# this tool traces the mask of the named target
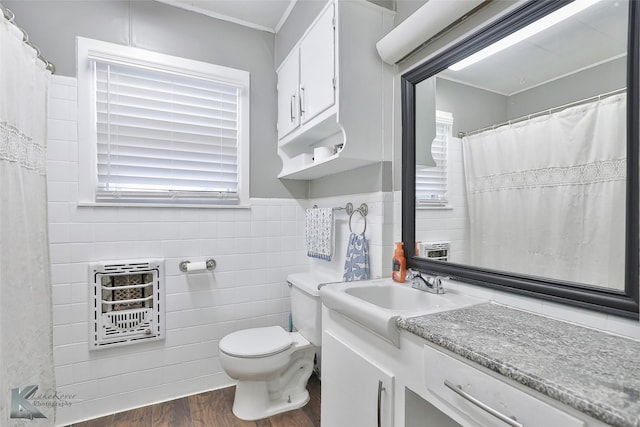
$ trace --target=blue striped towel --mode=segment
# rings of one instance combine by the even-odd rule
[[[345,282],[364,280],[370,279],[370,270],[369,261],[368,244],[364,233],[361,234],[351,233],[348,245],[343,277]]]

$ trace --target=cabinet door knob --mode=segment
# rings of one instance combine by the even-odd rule
[[[524,425],[518,422],[513,418],[505,415],[492,408],[464,391],[460,385],[455,385],[448,380],[444,380],[444,385],[474,405],[485,411],[509,425],[513,427],[524,427]]]

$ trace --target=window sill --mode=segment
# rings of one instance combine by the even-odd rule
[[[454,208],[453,206],[449,204],[443,205],[428,205],[424,204],[426,205],[418,205],[416,206],[416,210],[453,210]]]
[[[214,209],[251,209],[251,204],[222,205],[204,204],[185,204],[157,203],[126,203],[104,202],[78,202],[77,207],[112,207],[135,208],[181,208]]]

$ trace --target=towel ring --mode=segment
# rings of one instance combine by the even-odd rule
[[[359,207],[359,208],[352,211],[349,217],[349,229],[351,233],[353,233],[352,226],[352,220],[353,216],[356,212],[360,213],[360,214],[364,220],[364,228],[361,234],[364,234],[366,232],[367,224],[366,216],[368,211],[367,206],[364,204]]]

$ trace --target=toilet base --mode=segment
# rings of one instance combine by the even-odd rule
[[[236,387],[233,408],[234,416],[244,420],[256,420],[299,408],[307,404],[310,398],[306,386],[312,373],[315,348],[307,343],[296,351],[292,356],[289,365],[275,375],[265,381],[247,380],[238,380]]]
[[[267,381],[238,381],[236,388],[233,406],[232,410],[235,416],[243,420],[251,421],[270,417],[270,416],[300,408],[307,404],[310,398],[306,388],[299,392],[293,395],[284,395],[276,399],[270,398]]]

